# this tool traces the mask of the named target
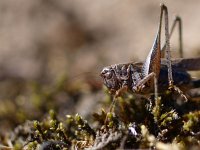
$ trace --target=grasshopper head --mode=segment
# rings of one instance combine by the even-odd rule
[[[119,86],[117,77],[114,70],[111,66],[108,67],[103,68],[103,70],[102,70],[100,75],[103,79],[104,85],[108,88],[111,93],[113,93],[119,89]]]

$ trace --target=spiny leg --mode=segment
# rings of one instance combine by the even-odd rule
[[[159,21],[159,25],[156,37],[154,42],[152,48],[149,53],[144,64],[143,63],[142,71],[143,79],[140,83],[139,81],[140,86],[137,86],[137,88],[140,87],[141,89],[144,84],[144,82],[147,82],[147,79],[150,85],[154,84],[155,91],[155,99],[158,99],[157,80],[159,76],[160,72],[161,56],[161,32],[162,22],[163,12],[165,12],[165,20],[167,20],[167,24],[166,22],[164,22],[168,25],[168,18],[167,13],[166,15],[167,10],[166,6],[162,4],[161,7],[160,17]],[[169,58],[167,59],[168,71],[169,85],[173,85],[173,82],[172,73],[170,75],[170,72],[172,72],[171,66],[169,47],[169,35],[168,26],[166,28],[166,24],[165,26],[165,37],[166,43],[165,41],[165,46],[167,53],[167,55],[165,55]],[[154,79],[154,83],[153,80],[153,79]],[[166,17],[167,15],[167,19]],[[155,78],[151,78],[153,77]]]
[[[162,3],[161,7],[164,11],[164,15],[165,19],[164,18],[165,22],[165,36],[166,52],[167,65],[168,69],[168,75],[169,87],[172,87],[173,85],[174,80],[173,82],[172,72],[171,57],[170,50],[170,46],[169,35],[169,31],[168,16],[168,12],[167,7],[163,4]]]
[[[187,102],[187,98],[183,93],[178,87],[174,85],[174,83],[172,75],[172,67],[171,62],[170,47],[169,37],[170,38],[169,32],[168,17],[168,12],[167,8],[163,3],[161,6],[162,9],[163,7],[165,14],[165,35],[166,51],[167,66],[168,68],[168,77],[169,87],[170,91],[172,89],[179,93]]]
[[[170,50],[170,38],[168,20],[168,12],[167,7],[163,4],[161,4],[161,11],[160,15],[159,26],[157,34],[152,48],[147,57],[145,62],[143,66],[142,73],[144,79],[149,74],[152,72],[154,72],[157,79],[159,76],[160,71],[161,55],[161,50],[160,46],[161,40],[161,34],[162,20],[163,12],[164,12],[165,30],[165,45],[166,51],[165,49],[166,55],[165,54],[168,71],[168,75],[169,89],[172,90],[172,89],[179,93],[182,97],[187,100],[186,96],[183,93],[178,87],[174,86],[174,83],[172,73],[172,68]],[[172,27],[172,31],[173,33],[173,28],[175,27]],[[151,79],[151,84],[153,84]]]
[[[165,14],[165,43],[166,53],[168,72],[168,77],[170,88],[172,84],[173,85],[172,71],[171,66],[171,61],[169,48],[170,48],[169,42],[169,38],[168,21],[168,15],[167,8],[163,3],[161,6],[161,10],[159,22],[159,25],[156,37],[154,42],[152,48],[149,53],[144,64],[143,63],[142,72],[143,78],[147,77],[151,72],[155,73],[155,76],[157,80],[158,78],[160,73],[161,55],[161,47],[160,49],[161,41],[161,31],[162,23],[163,11]],[[154,84],[155,84],[151,78],[151,81],[149,81],[151,85]]]
[[[181,58],[183,58],[183,51],[182,36],[182,21],[180,17],[178,16],[176,16],[173,22],[172,26],[170,30],[169,38],[170,40],[173,33],[174,33],[174,29],[178,23],[179,38],[179,53]],[[165,53],[166,45],[165,43],[161,50],[161,57],[164,57]]]
[[[182,21],[180,17],[178,16],[176,16],[171,29],[170,34],[170,39],[172,35],[172,34],[177,23],[178,23],[179,38],[179,53],[181,58],[183,58],[183,44],[182,40],[183,42],[182,37]]]
[[[178,21],[181,26],[180,19],[181,18],[177,18],[172,27],[171,32],[172,33],[169,34],[168,11],[167,7],[163,4],[161,4],[161,12],[160,16],[159,27],[155,42],[154,43],[152,50],[150,52],[148,58],[147,56],[147,60],[144,65],[144,70],[147,70],[144,73],[145,76],[151,72],[157,73],[156,74],[156,76],[158,76],[160,71],[160,61],[161,57],[160,52],[160,45],[162,20],[163,12],[164,12],[165,30],[165,38],[166,58],[168,70],[168,75],[169,87],[173,87],[173,81],[171,60],[170,47],[170,35],[171,34],[172,36],[173,31],[177,21]],[[182,34],[181,31],[180,33]]]

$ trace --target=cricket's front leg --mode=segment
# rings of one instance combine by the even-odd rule
[[[117,90],[115,94],[115,98],[119,97],[120,96],[124,93],[128,91],[128,86],[126,85],[124,86],[118,90]]]

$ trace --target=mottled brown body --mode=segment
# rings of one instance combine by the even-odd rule
[[[104,78],[104,84],[110,89],[111,93],[114,93],[125,86],[127,86],[129,91],[136,92],[144,93],[151,92],[153,91],[153,87],[148,82],[143,86],[143,90],[141,91],[135,91],[134,87],[143,79],[142,73],[142,69],[143,63],[137,63],[117,64],[109,66],[104,68],[101,74],[105,75],[108,77],[109,75],[111,80],[107,79],[109,78]],[[188,71],[200,70],[200,58],[197,58],[181,59],[182,58],[178,59],[172,60],[172,70],[173,74],[174,84],[179,86],[184,91],[190,87],[193,87],[193,81],[190,76],[187,72]],[[167,69],[166,60],[162,58],[161,62],[161,66],[159,75],[158,80],[158,86],[159,92],[161,92],[167,89],[169,85],[168,86],[167,73]]]

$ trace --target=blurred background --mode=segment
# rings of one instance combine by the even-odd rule
[[[144,1],[138,0],[114,0],[110,1],[106,0],[97,1],[85,0],[36,0],[32,1],[22,0],[8,0],[4,1],[0,1],[0,123],[0,128],[4,127],[11,129],[28,119],[30,120],[43,118],[49,109],[54,109],[62,116],[69,114],[79,113],[84,116],[94,111],[94,107],[103,99],[100,95],[104,92],[98,92],[101,87],[101,81],[99,74],[102,68],[111,64],[121,63],[133,61],[141,61],[145,59],[152,45],[158,26],[160,7],[161,2],[165,3],[169,10],[169,24],[171,25],[173,20],[176,15],[180,15],[183,21],[183,45],[185,57],[197,57],[200,53],[200,32],[199,28],[200,24],[200,1],[194,0],[165,0],[167,1],[153,0]],[[178,42],[177,29],[171,40],[172,56],[177,57]]]

